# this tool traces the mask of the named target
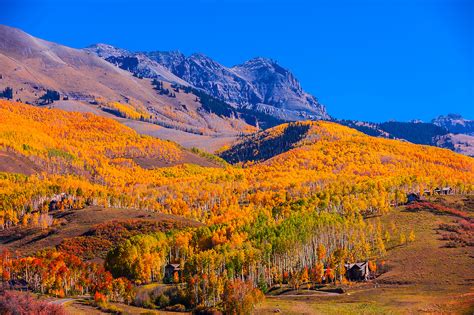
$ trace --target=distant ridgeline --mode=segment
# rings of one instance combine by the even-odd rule
[[[349,120],[333,120],[336,122],[341,124],[358,130],[368,135],[393,139],[403,139],[417,144],[436,145],[436,138],[448,134],[448,130],[446,128],[435,125],[431,123],[407,122],[397,122],[393,121],[381,123],[376,123],[364,122]]]

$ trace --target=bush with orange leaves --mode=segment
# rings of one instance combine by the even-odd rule
[[[96,291],[94,295],[94,302],[99,303],[97,304],[102,303],[106,303],[107,301],[107,299],[105,295],[97,291]]]
[[[250,314],[253,310],[256,305],[264,300],[264,296],[261,291],[253,287],[252,283],[243,281],[239,279],[234,279],[236,280],[228,281],[226,285],[223,296],[223,300],[224,310],[225,314]]]

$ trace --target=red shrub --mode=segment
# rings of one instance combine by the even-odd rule
[[[440,213],[444,213],[449,214],[466,219],[466,220],[471,221],[467,212],[448,207],[442,205],[436,204],[429,202],[417,202],[412,204],[411,204],[406,207],[407,210],[412,210],[416,211],[423,210],[428,210]]]
[[[94,301],[97,303],[106,303],[107,299],[105,295],[100,293],[101,292],[96,291],[94,295]]]
[[[446,224],[444,223],[439,225],[439,229],[448,232],[441,235],[441,239],[447,241],[446,247],[453,247],[474,246],[474,221],[467,212],[441,205],[429,202],[417,202],[407,206],[406,209],[413,211],[427,210],[436,213],[453,215],[462,219],[452,224]]]
[[[69,253],[73,253],[78,256],[84,259],[92,259],[95,257],[100,257],[105,258],[106,253],[111,248],[113,244],[108,240],[101,239],[96,237],[89,237],[80,236],[72,238],[65,239],[58,245],[57,249],[61,251]]]
[[[49,302],[39,300],[29,293],[25,293],[13,291],[5,291],[0,293],[0,314],[9,315],[61,315],[66,314],[62,306],[49,303]]]

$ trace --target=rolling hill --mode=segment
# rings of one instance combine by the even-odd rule
[[[390,172],[395,172],[391,175],[416,174],[423,177],[432,175],[428,169],[437,172],[442,168],[452,168],[455,164],[458,171],[462,169],[468,181],[472,167],[472,158],[466,157],[459,160],[460,164],[451,160],[455,155],[451,151],[424,145],[416,145],[411,143],[377,137],[368,136],[361,132],[335,123],[319,121],[320,122],[294,122],[285,124],[251,135],[246,136],[229,148],[223,151],[219,155],[230,163],[262,162],[256,165],[265,165],[277,168],[283,173],[319,171],[323,173],[334,174],[358,174],[372,177],[383,176],[388,176]],[[445,176],[439,175],[440,180]]]
[[[451,114],[446,117],[442,116],[438,119],[434,119],[431,123],[425,123],[420,121],[402,122],[391,121],[380,123],[376,123],[348,120],[342,120],[334,119],[333,121],[340,124],[356,129],[368,135],[392,139],[405,140],[417,144],[430,145],[449,149],[458,153],[470,156],[474,156],[474,137],[471,133],[470,128],[470,120],[466,120],[458,115]],[[448,117],[457,117],[455,119]]]
[[[43,172],[61,174],[72,174],[92,178],[101,174],[101,161],[108,160],[107,164],[115,165],[135,163],[149,169],[189,163],[205,166],[220,167],[219,163],[201,156],[183,148],[175,143],[137,134],[135,131],[111,119],[98,116],[88,113],[78,113],[32,107],[23,104],[5,101],[0,101],[0,130],[2,134],[0,138],[0,145],[3,149],[0,155],[0,171],[5,172],[30,174]]]

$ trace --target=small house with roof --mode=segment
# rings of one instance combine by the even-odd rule
[[[164,278],[164,282],[167,283],[172,283],[175,275],[176,273],[179,279],[180,279],[182,275],[182,270],[180,264],[167,264],[165,267]]]
[[[445,187],[437,187],[434,191],[435,194],[442,195],[449,195],[453,194],[453,189],[451,187],[447,186]]]
[[[367,261],[363,262],[362,262],[347,264],[345,265],[346,271],[346,278],[351,281],[367,281],[369,278],[370,274],[369,265]]]

